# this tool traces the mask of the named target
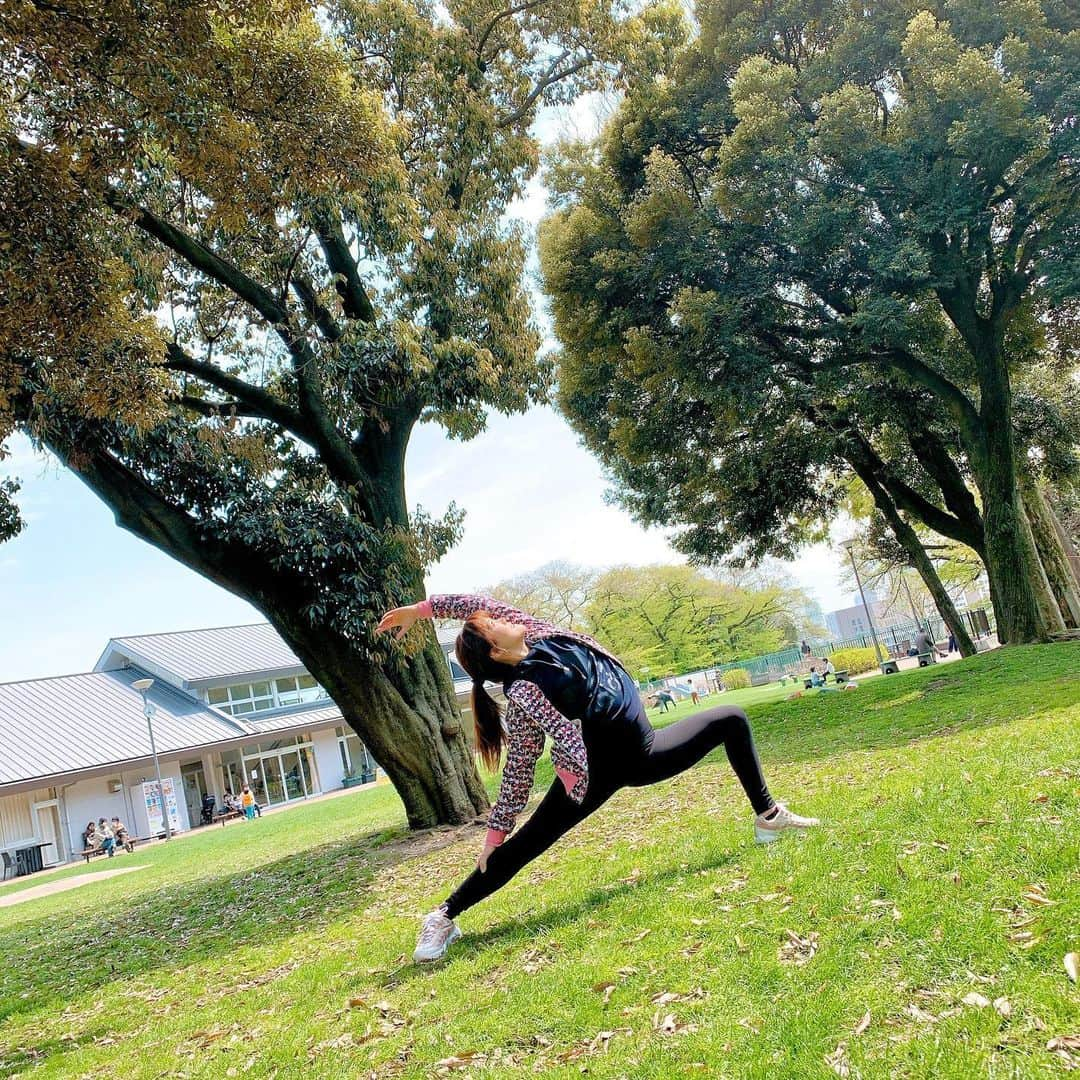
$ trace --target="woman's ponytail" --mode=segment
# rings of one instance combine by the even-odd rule
[[[471,699],[475,728],[475,752],[487,769],[493,771],[498,769],[506,738],[502,723],[500,707],[487,691],[484,685],[486,681],[502,682],[513,676],[513,667],[490,658],[491,645],[474,624],[471,616],[465,623],[455,642],[455,651],[459,664],[473,680]]]
[[[498,769],[505,739],[502,725],[500,708],[484,687],[483,682],[473,681],[471,698],[475,727],[475,749],[478,756],[488,770],[493,772]]]

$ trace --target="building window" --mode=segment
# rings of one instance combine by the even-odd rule
[[[318,780],[315,772],[310,738],[302,735],[250,744],[242,748],[244,778],[260,804],[276,805],[304,798],[319,791]]]
[[[207,702],[231,715],[238,716],[327,699],[328,695],[312,676],[306,674],[269,680],[213,688],[207,691]]]
[[[471,678],[458,663],[456,660],[448,656],[447,657],[453,680],[468,680]]]

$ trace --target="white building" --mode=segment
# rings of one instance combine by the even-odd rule
[[[870,630],[863,604],[859,602],[850,606],[825,613],[825,625],[833,638],[842,641],[869,634]],[[894,626],[907,626],[913,622],[911,614],[889,609],[886,603],[868,594],[867,601],[876,629],[881,631]]]
[[[142,696],[131,684],[152,677],[153,733],[167,796],[170,783],[176,796],[176,826],[182,831],[199,824],[203,795],[212,794],[220,807],[224,793],[248,782],[261,806],[278,806],[377,777],[373,759],[332,700],[268,623],[111,639],[91,673],[0,684],[0,849],[11,854],[40,846],[45,865],[76,859],[83,848],[82,833],[89,821],[118,816],[135,836],[144,837],[161,827],[148,816],[148,805],[156,806],[156,781]],[[449,655],[456,630],[438,632],[445,653]],[[471,685],[463,672],[452,672],[459,692]]]

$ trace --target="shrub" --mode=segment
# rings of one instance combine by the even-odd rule
[[[749,672],[745,669],[736,668],[723,672],[721,676],[721,680],[724,686],[728,689],[740,689],[749,687],[751,684],[751,677]]]
[[[837,650],[829,658],[837,671],[845,670],[854,675],[875,669],[878,665],[877,656],[875,650],[869,647],[854,647]]]

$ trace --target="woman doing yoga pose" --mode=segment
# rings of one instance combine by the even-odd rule
[[[783,830],[817,825],[817,819],[800,817],[774,801],[765,782],[745,713],[735,706],[716,706],[655,731],[648,720],[636,684],[619,661],[590,636],[562,629],[492,599],[468,595],[440,596],[386,613],[378,626],[380,632],[396,629],[399,638],[421,617],[465,619],[456,643],[457,660],[473,680],[472,694],[477,753],[490,768],[497,768],[505,747],[506,759],[499,795],[490,814],[484,847],[474,870],[441,906],[425,916],[414,960],[438,960],[461,934],[453,919],[492,893],[623,787],[652,784],[678,775],[721,744],[753,808],[755,837],[762,844],[776,839]],[[529,797],[546,734],[553,738],[552,759],[558,777],[525,824],[510,836]],[[505,718],[484,687],[486,681],[502,683],[507,701]]]

